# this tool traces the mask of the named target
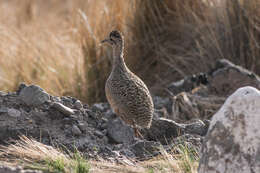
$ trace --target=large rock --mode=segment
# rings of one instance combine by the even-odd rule
[[[240,173],[260,173],[260,100],[260,92],[256,88],[250,87],[244,87],[239,89],[227,99],[225,103],[217,113],[213,117],[202,147],[202,156],[200,160],[199,173],[229,173],[233,172]]]
[[[194,134],[202,136],[206,134],[208,128],[208,124],[206,124],[202,121],[201,120],[197,120],[192,123],[186,124],[176,123],[175,121],[163,118],[158,118],[160,119],[153,120],[151,127],[148,129],[142,129],[142,132],[145,139],[155,141],[159,141],[161,144],[166,145],[172,142],[173,139],[184,134]]]
[[[241,87],[250,86],[252,86],[258,89],[260,89],[260,78],[255,74],[254,73],[247,70],[240,66],[236,65],[225,59],[220,59],[222,60],[218,60],[213,71],[209,76],[209,87],[210,93],[215,95],[222,96],[228,96],[234,92],[236,90]]]

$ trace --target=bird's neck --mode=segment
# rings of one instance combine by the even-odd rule
[[[113,48],[113,66],[112,70],[115,71],[119,70],[122,71],[127,71],[127,67],[124,61],[123,53],[124,49],[124,45],[122,42],[121,44],[115,45]]]

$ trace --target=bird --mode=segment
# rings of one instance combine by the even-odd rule
[[[136,137],[142,137],[141,133],[138,130],[138,128],[144,128],[149,129],[151,126],[154,110],[154,106],[152,98],[148,88],[144,82],[128,68],[124,60],[124,37],[122,33],[117,30],[113,30],[105,40],[101,41],[101,43],[108,43],[112,47],[113,51],[113,56],[112,69],[110,74],[106,82],[105,87],[105,91],[106,97],[111,107],[115,114],[119,117],[127,124],[133,127]]]

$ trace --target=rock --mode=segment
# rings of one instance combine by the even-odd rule
[[[20,117],[21,113],[19,110],[11,108],[9,108],[7,112],[9,116],[17,118],[18,117]]]
[[[197,94],[183,92],[173,97],[172,111],[172,115],[168,119],[176,120],[184,122],[188,120],[197,119],[210,119],[214,114],[221,107],[225,100],[225,97],[222,97],[211,95],[206,94],[206,95],[195,93]]]
[[[102,112],[104,112],[109,109],[109,104],[107,103],[95,103],[92,107],[93,110],[98,110]]]
[[[138,140],[137,142],[133,144],[129,147],[131,152],[133,152],[135,156],[136,156],[138,160],[142,160],[149,159],[161,153],[160,152],[160,151],[162,148],[161,144],[159,142],[151,141],[142,140]]]
[[[123,155],[128,157],[129,158],[134,158],[137,156],[129,149],[123,149],[121,150],[120,151],[120,155]]]
[[[158,110],[162,109],[166,109],[168,113],[171,113],[171,108],[172,102],[170,98],[166,97],[165,98],[157,96],[153,96],[153,101],[155,110],[156,109],[160,109]]]
[[[31,106],[38,106],[49,100],[50,98],[49,94],[44,91],[43,89],[36,85],[29,85],[31,86],[27,86],[23,87],[19,93],[19,96],[20,98],[26,105]]]
[[[79,129],[77,125],[73,125],[71,130],[73,135],[78,136],[82,134],[81,130]]]
[[[198,172],[203,173],[235,172],[238,173],[255,173],[260,172],[260,128],[260,91],[252,87],[244,87],[239,89],[229,97],[221,108],[213,117],[207,134],[204,140],[202,148],[202,155],[200,161]]]
[[[107,136],[103,136],[102,141],[105,145],[106,144],[110,141],[109,140]]]
[[[188,92],[201,85],[201,84],[206,85],[209,83],[208,79],[208,75],[204,73],[200,73],[198,74],[186,77],[183,79],[179,81],[171,83],[168,87],[167,87],[169,91],[175,95],[176,95],[182,92]]]
[[[255,74],[254,73],[247,70],[240,66],[235,65],[227,60],[223,59],[222,59],[218,61],[217,61],[215,69],[211,73],[209,79],[209,87],[210,93],[215,95],[222,96],[228,96],[240,87],[249,86],[256,87],[254,88],[260,89],[260,78]]]
[[[83,132],[86,132],[87,126],[84,122],[79,122],[78,125],[79,129]]]
[[[82,109],[83,107],[82,103],[78,100],[74,103],[75,108],[78,109]]]
[[[74,114],[74,110],[68,107],[63,105],[63,104],[56,102],[55,101],[52,105],[52,107],[56,109],[60,112],[66,115],[70,115]]]
[[[108,122],[107,133],[108,131],[108,137],[113,141],[117,143],[126,143],[128,144],[133,142],[134,140],[134,130],[129,126],[124,123],[121,119],[117,118],[113,119]]]
[[[16,92],[18,95],[20,94],[21,90],[25,88],[26,87],[28,86],[24,83],[20,83]]]
[[[95,132],[94,130],[94,135],[95,135],[100,138],[102,138],[104,135],[101,131],[97,130]]]
[[[145,139],[157,141],[162,142],[160,143],[164,145],[170,143],[171,140],[176,137],[184,133],[184,130],[185,126],[177,123],[172,120],[167,119],[163,118],[159,118],[159,119],[153,121],[151,126],[150,129],[143,129],[142,131],[144,135]]]
[[[195,122],[188,124],[183,125],[186,127],[184,129],[185,133],[193,134],[197,134],[202,136],[206,135],[209,125],[210,124],[205,124],[204,122],[200,120],[196,120]]]
[[[200,120],[196,120],[195,122],[187,124],[176,123],[175,121],[163,118],[159,118],[159,119],[153,121],[151,126],[150,129],[142,129],[142,133],[144,136],[144,138],[148,140],[159,141],[161,144],[166,145],[172,142],[173,139],[184,134],[194,134],[198,135],[203,136],[207,133],[208,126],[209,125],[204,123],[204,122]]]
[[[6,107],[1,107],[0,109],[0,113],[7,113],[8,112],[8,108]]]
[[[234,64],[228,60],[226,59],[220,59],[216,61],[215,67],[213,71],[215,71],[222,68],[234,66]]]
[[[6,96],[8,94],[2,91],[0,91],[0,96]]]

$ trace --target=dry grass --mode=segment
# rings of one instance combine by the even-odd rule
[[[133,161],[129,160],[129,164],[118,164],[105,161],[88,161],[83,158],[79,152],[73,153],[67,151],[68,154],[64,154],[63,151],[50,146],[45,145],[33,139],[30,139],[24,136],[21,136],[20,139],[7,146],[0,146],[0,163],[12,166],[16,166],[19,165],[25,168],[30,169],[34,169],[52,172],[65,172],[63,173],[72,172],[78,173],[99,172],[104,172],[108,173],[112,172],[133,173],[141,173],[146,172],[150,173],[157,172],[192,173],[195,173],[198,166],[198,155],[193,149],[181,144],[174,147],[171,153],[167,153],[165,150],[161,149],[161,155],[151,160],[141,162]]]
[[[125,34],[127,51],[126,60],[132,70],[141,76],[156,95],[171,81],[182,78],[183,76],[211,69],[216,59],[221,58],[226,58],[232,61],[260,74],[259,45],[260,12],[259,12],[260,0],[221,0],[217,1],[209,0],[173,0],[160,1],[154,0],[99,0],[91,1],[79,0],[69,1],[57,0],[53,1],[27,0],[3,0],[0,4],[0,61],[0,90],[16,90],[18,83],[22,82],[38,84],[52,94],[57,95],[70,95],[91,103],[105,100],[104,91],[104,85],[111,67],[111,49],[106,47],[100,47],[99,43],[112,29],[119,29]]]
[[[153,85],[156,90],[168,84],[170,81],[182,78],[185,76],[200,72],[206,72],[211,70],[217,58],[226,58],[251,70],[259,74],[260,61],[259,57],[260,31],[260,15],[259,10],[260,4],[259,0],[246,1],[238,0],[221,0],[217,1],[209,0],[189,0],[185,1],[177,0],[173,1],[169,0],[163,1],[149,0],[139,1],[139,3],[134,22],[133,34],[137,36],[137,50],[133,51],[134,47],[130,52],[141,55],[145,63],[139,63],[139,57],[133,60],[133,64],[142,77],[148,80],[150,86]],[[154,75],[147,75],[147,70],[150,74]],[[142,64],[146,64],[145,68]]]

